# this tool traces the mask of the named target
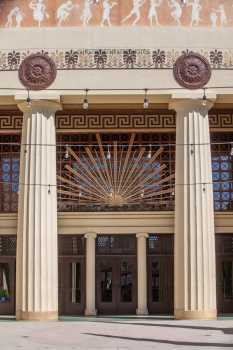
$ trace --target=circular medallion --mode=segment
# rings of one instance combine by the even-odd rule
[[[206,58],[199,54],[191,52],[192,53],[185,54],[179,57],[176,61],[174,65],[173,70],[174,77],[178,84],[188,89],[198,89],[202,88],[209,82],[211,75],[211,68],[209,63]]]
[[[34,90],[43,90],[49,87],[54,81],[56,77],[57,71],[56,66],[53,60],[48,56],[43,54],[37,53],[38,54],[33,54],[25,58],[22,62],[19,68],[19,78],[21,82],[27,89]]]

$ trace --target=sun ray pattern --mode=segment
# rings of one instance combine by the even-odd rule
[[[133,133],[129,136],[129,141],[127,145],[121,145],[117,141],[113,141],[106,146],[102,142],[100,134],[96,134],[97,144],[84,147],[83,152],[76,152],[74,147],[67,145],[66,149],[67,157],[70,161],[65,164],[61,174],[57,176],[58,180],[58,193],[62,201],[77,202],[79,206],[91,206],[116,207],[133,206],[142,203],[146,206],[155,204],[156,202],[163,203],[171,199],[174,194],[174,182],[175,174],[169,172],[167,168],[167,164],[161,162],[160,157],[164,151],[164,147],[160,146],[149,148],[145,145],[140,146],[135,144],[135,134]]]

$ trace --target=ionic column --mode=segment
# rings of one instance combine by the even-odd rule
[[[138,283],[138,300],[137,315],[146,315],[148,314],[147,301],[147,248],[146,244],[148,236],[148,234],[146,233],[140,233],[136,235],[137,239],[137,263],[138,279],[137,277]]]
[[[31,102],[30,106],[26,103],[19,104],[19,108],[24,112],[21,146],[20,163],[19,207],[18,214],[17,257],[16,280],[16,318],[24,320],[55,320],[58,316],[58,284],[57,237],[57,207],[56,182],[56,139],[55,112],[60,108],[60,104],[56,102],[41,100]]]
[[[175,318],[180,319],[216,319],[216,292],[215,251],[214,219],[212,175],[211,159],[210,136],[209,128],[208,111],[211,107],[211,103],[207,103],[207,106],[202,106],[200,100],[194,100],[188,99],[171,103],[170,107],[176,110],[177,114],[176,119],[176,178],[175,201],[175,306]]]
[[[88,233],[85,235],[86,241],[86,304],[85,315],[87,316],[91,316],[96,315],[95,294],[96,289],[95,282],[96,281],[95,276],[95,254],[96,256],[95,249],[95,240],[97,236],[95,233]]]

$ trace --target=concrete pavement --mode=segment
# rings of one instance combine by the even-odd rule
[[[68,350],[73,349],[82,350],[107,349],[121,350],[134,349],[138,350],[175,349],[189,350],[212,349],[218,350],[229,349],[233,349],[233,318],[229,319],[221,319],[217,321],[177,321],[164,317],[112,317],[90,318],[63,318],[58,322],[18,322],[1,318],[0,325],[0,350],[40,350],[44,349],[51,350]]]

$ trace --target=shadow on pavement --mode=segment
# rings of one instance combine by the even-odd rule
[[[211,347],[228,348],[233,348],[233,342],[232,344],[220,343],[216,343],[192,342],[175,341],[169,340],[158,339],[142,338],[125,337],[102,334],[88,333],[83,333],[83,334],[92,336],[108,338],[124,340],[128,340],[140,342],[148,342],[164,344],[176,345],[185,346],[207,347]]]

